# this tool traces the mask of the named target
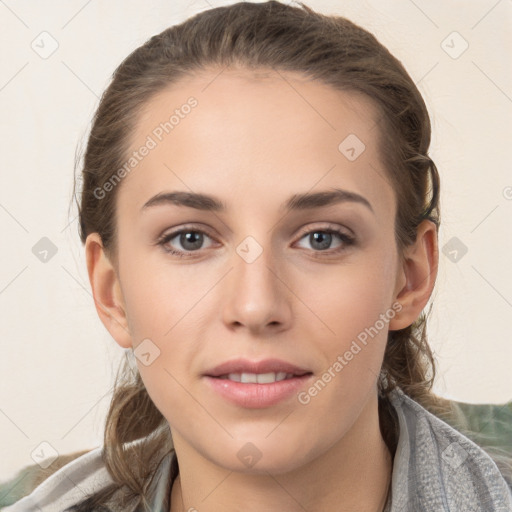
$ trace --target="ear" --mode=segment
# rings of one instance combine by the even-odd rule
[[[129,348],[133,345],[128,325],[124,299],[116,270],[105,252],[100,235],[96,233],[90,233],[86,239],[85,248],[88,274],[96,309],[101,321],[118,344],[124,348]]]
[[[394,295],[395,301],[400,303],[402,308],[389,323],[389,330],[398,330],[408,327],[417,320],[432,294],[438,270],[438,251],[437,228],[433,221],[425,220],[418,226],[416,241],[404,251],[403,260],[398,271],[395,291]]]

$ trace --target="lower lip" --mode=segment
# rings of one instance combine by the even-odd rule
[[[242,407],[255,409],[273,406],[288,398],[299,390],[312,378],[312,374],[300,376],[271,383],[264,384],[252,383],[242,383],[224,379],[207,376],[204,377],[211,387],[224,398],[233,403]]]

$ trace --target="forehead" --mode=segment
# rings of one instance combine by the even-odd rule
[[[173,189],[216,192],[220,195],[245,190],[264,193],[269,201],[274,191],[278,196],[282,189],[301,188],[295,192],[302,192],[317,186],[323,189],[334,186],[341,186],[365,194],[389,209],[392,205],[392,192],[386,179],[378,151],[377,109],[371,100],[359,92],[341,91],[301,74],[271,70],[211,69],[187,77],[161,91],[143,106],[131,140],[131,152],[148,144],[151,148],[124,180],[131,201],[140,204],[151,195],[165,189]]]

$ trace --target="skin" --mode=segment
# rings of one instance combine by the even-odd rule
[[[419,227],[417,239],[400,260],[394,240],[395,194],[385,175],[377,145],[377,113],[370,99],[357,93],[341,92],[296,73],[206,70],[161,92],[146,105],[133,136],[132,149],[139,148],[156,126],[193,95],[199,103],[123,180],[117,193],[118,263],[109,260],[97,232],[89,235],[86,242],[87,267],[99,317],[121,348],[135,348],[148,337],[161,353],[148,367],[135,359],[149,395],[169,423],[181,471],[172,489],[171,510],[226,511],[286,510],[291,511],[381,511],[391,475],[391,456],[380,432],[377,405],[377,382],[389,330],[406,328],[418,317],[430,297],[437,272],[437,237],[434,223],[425,220]],[[280,358],[312,371],[317,378],[350,348],[352,341],[398,301],[402,308],[306,406],[295,397],[264,409],[246,409],[227,402],[206,384],[201,374],[220,363],[240,355],[250,359]],[[293,194],[326,190],[335,187],[358,193],[370,202],[374,212],[360,203],[348,202],[285,214],[280,206]],[[146,201],[161,191],[196,191],[216,196],[227,204],[227,212],[207,212],[168,203],[140,211]],[[166,245],[189,254],[190,258],[173,256],[156,243],[160,235],[186,226],[206,233],[199,250],[176,237]],[[356,236],[355,245],[345,245],[335,234],[325,250],[306,232],[324,232],[330,226]],[[355,161],[349,161],[337,148],[349,134],[355,134],[367,147]],[[253,237],[264,252],[249,264],[235,250],[247,236]],[[248,468],[236,454],[249,441],[262,453],[259,462]]]

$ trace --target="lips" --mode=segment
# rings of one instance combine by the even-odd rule
[[[259,361],[252,361],[240,358],[223,363],[207,371],[203,376],[203,381],[211,391],[224,400],[239,407],[250,409],[259,409],[268,408],[282,404],[290,403],[294,395],[310,383],[314,376],[310,370],[288,362],[276,359],[270,359]]]
[[[225,378],[230,374],[268,374],[272,373],[279,374],[285,374],[292,377],[301,376],[312,373],[310,370],[279,359],[269,359],[258,361],[252,361],[240,358],[224,362],[205,372],[204,375],[210,377]]]

